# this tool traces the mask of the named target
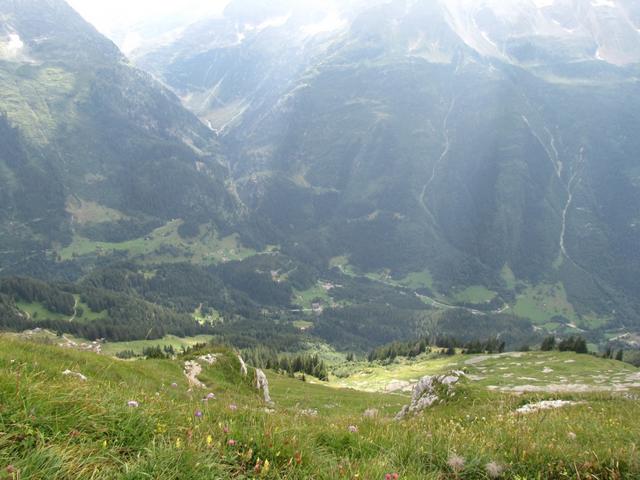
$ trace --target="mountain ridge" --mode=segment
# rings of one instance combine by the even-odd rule
[[[144,234],[176,217],[197,223],[214,222],[223,230],[244,216],[242,208],[229,186],[225,162],[212,134],[194,115],[183,108],[175,95],[146,73],[131,66],[115,45],[100,34],[62,1],[34,1],[2,2],[0,9],[4,14],[3,32],[9,44],[18,45],[21,51],[0,62],[0,75],[6,88],[0,98],[4,137],[11,137],[13,151],[23,151],[24,161],[5,159],[3,183],[21,189],[24,202],[16,198],[6,200],[13,205],[15,220],[25,222],[27,232],[34,217],[48,218],[58,225],[45,227],[60,234],[41,237],[43,252],[69,243],[75,231],[100,228],[142,225]],[[30,164],[41,188],[52,188],[51,198],[37,198],[33,188],[22,182],[20,169]],[[28,212],[29,208],[52,208],[48,215]],[[91,206],[89,214],[77,215],[78,206]],[[2,229],[7,242],[16,243],[10,230]]]

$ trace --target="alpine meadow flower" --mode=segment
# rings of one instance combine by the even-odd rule
[[[227,443],[230,446],[234,446],[236,445],[236,441],[233,439],[229,439]]]
[[[132,408],[137,408],[139,407],[139,403],[138,402],[134,400],[131,400],[127,402],[127,405]]]
[[[449,457],[447,464],[454,472],[458,472],[462,470],[464,468],[465,464],[465,459],[457,454],[453,453]]]
[[[500,478],[503,472],[503,467],[499,464],[495,462],[490,462],[485,465],[485,470],[489,478],[495,479]]]
[[[203,414],[204,413],[200,410],[196,410],[194,414],[195,417],[198,418],[202,418]]]
[[[354,425],[349,425],[348,427],[348,431],[351,433],[357,433],[358,431],[358,427]]]

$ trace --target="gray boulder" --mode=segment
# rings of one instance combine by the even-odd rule
[[[455,385],[466,375],[461,371],[453,371],[447,374],[443,375],[426,376],[420,379],[414,387],[410,404],[404,406],[394,419],[401,420],[410,414],[414,415],[431,406],[455,395]]]

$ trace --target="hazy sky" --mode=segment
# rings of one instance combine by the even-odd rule
[[[195,17],[207,14],[216,14],[221,13],[230,0],[100,0],[67,0],[71,6],[77,10],[86,19],[102,32],[107,34],[126,27],[149,19],[166,18],[177,16],[182,17],[186,15]]]
[[[186,25],[202,17],[221,14],[230,0],[87,0],[67,0],[71,6],[100,31],[117,43],[124,52],[128,54],[143,43],[143,38],[148,32],[144,32],[144,25],[155,25],[161,30],[169,31],[173,28]]]

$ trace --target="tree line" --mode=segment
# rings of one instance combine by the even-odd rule
[[[484,340],[473,340],[464,342],[457,338],[452,336],[435,335],[431,337],[426,336],[419,339],[403,342],[394,342],[371,350],[367,356],[368,361],[379,361],[392,360],[398,357],[402,357],[413,358],[421,354],[432,352],[435,348],[441,353],[449,355],[455,354],[457,349],[461,349],[463,353],[467,354],[494,353],[502,353],[505,348],[505,341],[493,336]]]
[[[75,299],[72,294],[52,286],[44,282],[37,280],[24,277],[12,277],[0,279],[0,292],[11,297],[15,300],[30,303],[38,302],[44,305],[51,312],[72,316],[74,311]]]
[[[247,363],[257,368],[263,368],[286,373],[292,376],[297,373],[311,375],[323,381],[328,381],[328,370],[324,361],[320,359],[317,354],[279,354],[273,349],[265,347],[258,347],[243,351],[242,355]]]

